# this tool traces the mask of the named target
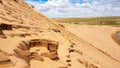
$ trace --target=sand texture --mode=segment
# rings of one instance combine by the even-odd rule
[[[0,68],[120,68],[120,47],[119,43],[116,42],[120,40],[113,40],[117,38],[112,34],[114,34],[118,31],[120,31],[120,27],[104,26],[85,25],[65,24],[60,24],[53,20],[39,13],[30,5],[29,5],[22,0],[0,0]]]

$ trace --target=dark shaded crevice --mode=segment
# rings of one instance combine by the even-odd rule
[[[0,4],[4,3],[2,1],[2,0],[0,0]]]
[[[6,39],[7,38],[3,32],[3,30],[12,30],[12,26],[7,24],[1,23],[0,26],[0,38]]]

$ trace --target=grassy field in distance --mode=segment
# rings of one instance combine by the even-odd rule
[[[120,16],[117,16],[113,17],[99,17],[85,18],[55,18],[53,19],[61,23],[69,23],[80,24],[93,25],[111,25],[120,26]]]

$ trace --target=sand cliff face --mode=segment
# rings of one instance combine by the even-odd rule
[[[77,31],[73,29],[73,31],[71,31],[72,29],[69,28],[71,32],[68,31],[64,27],[57,23],[54,20],[50,19],[43,15],[37,12],[31,5],[26,4],[23,0],[0,0],[0,68],[120,68],[120,54],[118,53],[120,51],[120,47],[113,41],[112,38],[107,36],[107,40],[109,41],[105,45],[104,42],[106,42],[106,41],[100,41],[98,43],[95,43],[95,42],[97,42],[96,38],[93,39],[91,37],[92,34],[89,35],[84,32],[84,29],[86,29],[85,31],[91,31],[91,33],[93,28],[87,29],[88,26],[82,30],[81,30],[85,35],[81,37],[79,37],[79,34],[78,34],[75,32],[74,31]],[[103,35],[101,37],[104,37],[104,35],[106,35],[107,32],[106,33],[103,32],[103,34],[102,31],[97,33],[102,33],[101,35]],[[100,47],[100,45],[98,46],[97,46],[99,43],[103,43],[101,45],[104,45]],[[78,36],[75,35],[75,34],[71,33],[72,32],[76,33]],[[99,31],[100,28],[96,27],[98,30]],[[89,38],[84,37],[84,36],[88,36]],[[108,34],[111,34],[111,32],[109,32]],[[95,42],[91,41],[91,40],[94,40]],[[115,51],[111,51],[111,50],[115,50]],[[101,40],[104,40],[100,38]],[[91,30],[89,30],[89,29],[91,29]],[[99,38],[97,38],[98,40]],[[110,44],[109,42],[111,42]],[[95,43],[94,45],[93,43]],[[111,45],[111,43],[113,44]],[[90,33],[90,32],[87,32]],[[98,36],[95,36],[98,37]]]

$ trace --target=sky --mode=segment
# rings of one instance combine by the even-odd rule
[[[94,17],[109,16],[120,16],[120,0],[25,0],[27,3],[33,5],[35,9],[39,11],[45,15],[51,18],[61,18],[76,17]]]

